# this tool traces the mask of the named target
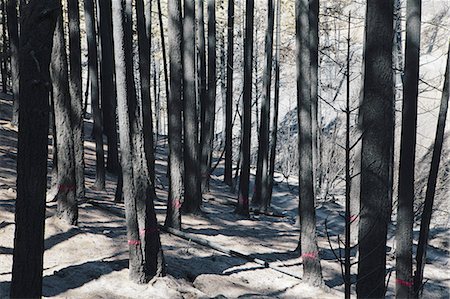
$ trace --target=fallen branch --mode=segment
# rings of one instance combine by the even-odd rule
[[[207,240],[198,237],[193,234],[180,231],[180,230],[175,229],[161,225],[158,226],[160,230],[186,240],[191,241],[203,246],[213,249],[231,256],[239,257],[247,261],[255,263],[260,265],[265,268],[269,268],[280,273],[290,276],[297,279],[302,280],[302,278],[291,273],[285,271],[281,269],[276,266],[272,265],[268,262],[258,258],[233,250],[231,250]],[[125,216],[124,212],[116,207],[93,201],[87,201],[85,202],[91,204],[94,206],[98,207],[119,217],[124,218]]]

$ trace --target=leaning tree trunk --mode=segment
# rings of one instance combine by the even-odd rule
[[[183,211],[190,213],[199,213],[202,201],[199,160],[198,127],[195,74],[196,71],[195,58],[196,53],[195,48],[195,0],[185,0],[184,5],[183,38],[183,93],[184,115],[183,113],[184,127],[184,196]]]
[[[101,98],[103,117],[103,129],[107,139],[107,146],[108,150],[107,155],[106,169],[113,173],[118,173],[120,170],[118,150],[118,138],[116,117],[117,101],[115,92],[114,75],[114,60],[112,32],[111,0],[98,0],[98,9],[100,25],[101,57],[100,64],[101,78]]]
[[[416,263],[417,264],[414,279],[414,292],[417,297],[422,287],[423,273],[426,260],[426,253],[428,242],[431,218],[432,214],[436,185],[438,177],[439,165],[440,163],[445,130],[446,120],[450,95],[450,42],[447,57],[447,64],[444,79],[444,84],[440,107],[433,151],[430,171],[428,179],[423,211],[421,221],[419,239],[417,248]]]
[[[232,156],[233,152],[232,147],[232,132],[233,122],[232,118],[233,102],[233,77],[234,55],[234,19],[235,15],[234,10],[234,0],[228,0],[228,28],[227,37],[228,41],[227,48],[227,83],[225,113],[225,160],[224,181],[227,185],[231,186],[233,185],[232,172]]]
[[[74,135],[72,129],[71,118],[73,113],[69,88],[68,67],[63,26],[63,14],[62,7],[60,7],[59,15],[54,34],[52,54],[52,59],[50,67],[50,72],[52,83],[52,91],[55,117],[57,158],[58,190],[56,195],[57,205],[57,213],[59,217],[64,219],[69,224],[76,225],[78,220],[78,206],[76,194],[75,160],[74,143]]]
[[[7,5],[7,23],[9,39],[9,45],[11,61],[11,79],[13,95],[14,98],[13,103],[13,111],[11,123],[14,125],[18,125],[19,99],[19,42],[18,29],[17,6],[17,0],[8,0]],[[2,25],[5,26],[5,24]]]
[[[69,57],[70,75],[69,88],[72,106],[72,125],[74,137],[75,165],[77,192],[77,196],[80,198],[84,197],[85,193],[84,160],[84,146],[82,99],[82,84],[81,55],[80,17],[79,12],[79,0],[68,0],[68,7],[69,29]]]
[[[366,14],[364,87],[362,104],[360,109],[362,120],[361,183],[359,238],[359,255],[357,289],[358,298],[383,298],[385,294],[386,248],[387,228],[390,221],[392,201],[392,174],[393,152],[394,116],[394,96],[392,62],[393,32],[393,0],[381,0],[367,2]]]
[[[54,30],[59,11],[58,6],[59,1],[53,0],[31,0],[26,6],[22,6],[21,16],[20,53],[19,66],[20,76],[19,93],[21,97],[18,138],[17,179],[17,196],[15,208],[15,229],[12,274],[10,294],[12,298],[37,298],[42,296],[42,285],[45,211],[46,201],[49,114],[49,89],[47,85],[49,80],[49,70]]]
[[[130,269],[129,275],[131,280],[137,283],[144,283],[154,276],[164,274],[164,261],[157,224],[152,195],[150,191],[151,185],[149,180],[145,154],[141,120],[139,116],[140,110],[136,97],[128,97],[135,93],[134,80],[132,72],[132,53],[127,51],[132,41],[130,37],[126,38],[126,34],[131,31],[132,21],[132,13],[131,0],[127,0],[124,8],[120,1],[112,1],[113,27],[116,79],[119,126],[119,133],[121,148],[121,162],[123,178],[123,188],[127,229],[127,233],[130,257],[129,265]]]
[[[181,8],[181,4],[180,0],[168,1],[168,41],[170,65],[170,93],[167,101],[168,117],[169,165],[169,192],[165,225],[171,227],[181,229],[181,218],[180,211],[183,185],[182,180],[182,171],[183,167],[182,152],[183,148],[182,139],[181,111],[182,107],[182,76],[183,72],[182,67],[182,39],[183,33],[182,29]]]
[[[96,26],[95,21],[94,0],[84,0],[86,33],[88,48],[88,57],[91,98],[91,102],[93,114],[93,128],[92,135],[94,136],[96,148],[96,177],[94,187],[99,190],[105,190],[105,173],[104,156],[102,132],[102,122],[99,98],[98,60],[96,38]]]
[[[239,196],[236,211],[239,214],[247,216],[249,215],[249,191],[250,169],[251,132],[251,115],[252,93],[252,72],[253,48],[254,0],[246,0],[246,12],[245,31],[244,54],[244,75],[243,98],[243,115],[242,138],[242,144],[241,148],[242,154],[242,162],[239,185]]]
[[[208,42],[208,79],[207,97],[205,99],[202,111],[203,121],[201,131],[201,164],[202,186],[202,192],[207,192],[209,189],[210,172],[213,150],[215,115],[216,89],[216,23],[215,0],[208,0],[207,5],[208,22],[207,26]]]
[[[268,182],[269,178],[268,169],[269,159],[268,155],[269,151],[269,129],[270,107],[271,84],[272,76],[273,44],[274,18],[274,0],[268,0],[268,26],[265,38],[265,59],[263,83],[263,100],[261,108],[261,116],[258,147],[257,168],[255,182],[255,191],[253,195],[252,201],[260,210],[265,211],[267,210],[269,203],[267,194],[268,192]]]
[[[168,68],[166,53],[165,41],[164,32],[164,28],[162,16],[161,4],[161,0],[157,0],[158,11],[159,25],[160,33],[161,45],[161,49],[163,60],[163,67],[165,86],[166,96],[167,100],[169,97],[169,83],[168,72],[167,68]]]
[[[412,260],[413,238],[414,210],[414,193],[415,189],[414,182],[415,160],[417,121],[417,108],[419,69],[421,6],[421,0],[408,0],[407,5],[406,32],[405,63],[403,86],[403,100],[400,155],[397,220],[396,243],[396,298],[410,298],[412,294]]]
[[[300,227],[300,249],[303,260],[303,279],[313,285],[321,285],[323,281],[316,235],[315,194],[313,177],[314,177],[313,163],[312,116],[312,108],[313,102],[311,97],[312,83],[311,76],[313,65],[310,58],[309,5],[308,0],[296,0],[296,7],[297,65],[297,93],[298,107],[297,111],[298,115],[298,150],[300,158],[299,163],[299,205]]]

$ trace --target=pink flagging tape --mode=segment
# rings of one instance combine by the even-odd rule
[[[172,207],[176,209],[182,208],[181,207],[182,205],[180,200],[176,199],[177,200],[172,200]]]
[[[303,257],[301,258],[308,259],[317,259],[318,253],[319,252],[308,252],[310,253],[305,253],[301,255]]]
[[[128,244],[131,245],[140,245],[141,243],[141,241],[139,240],[128,240]]]
[[[397,284],[409,287],[413,286],[413,282],[409,281],[405,281],[401,279],[397,278],[396,281]]]
[[[242,202],[243,205],[248,205],[249,199],[248,201],[248,197],[245,197],[241,195],[239,195],[239,197],[238,201],[241,202]]]
[[[59,191],[74,191],[76,190],[76,186],[74,185],[70,185],[60,184],[58,188]]]
[[[354,222],[358,217],[358,215],[351,215],[349,220],[350,222]]]
[[[150,227],[146,229],[141,229],[140,231],[140,235],[143,236],[147,234],[153,234],[159,232],[159,229],[156,227]]]

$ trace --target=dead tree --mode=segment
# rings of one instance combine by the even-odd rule
[[[17,196],[15,210],[15,229],[12,274],[10,294],[11,298],[37,298],[42,296],[42,285],[45,213],[46,209],[47,166],[48,148],[49,112],[49,67],[51,56],[54,30],[59,13],[59,1],[53,0],[31,0],[21,11],[19,67],[20,74],[19,93],[21,100],[19,115],[17,172]]]

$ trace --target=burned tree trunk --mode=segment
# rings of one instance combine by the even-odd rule
[[[246,0],[246,11],[245,32],[244,55],[244,68],[243,113],[242,142],[242,162],[239,186],[239,195],[236,210],[237,213],[247,216],[249,215],[249,185],[250,175],[251,125],[252,84],[252,72],[253,50],[254,1],[252,0]]]
[[[313,285],[319,285],[323,284],[322,274],[318,249],[316,231],[315,198],[313,167],[312,161],[313,157],[312,122],[312,106],[311,89],[312,91],[311,72],[312,68],[310,56],[309,7],[308,0],[296,0],[296,28],[297,48],[296,52],[297,58],[297,103],[298,122],[299,126],[298,131],[298,150],[300,158],[299,163],[299,205],[300,227],[300,249],[303,260],[303,279]]]
[[[78,206],[76,194],[75,160],[74,143],[74,137],[72,129],[72,107],[69,89],[68,66],[63,26],[63,18],[62,7],[60,7],[59,15],[54,34],[52,54],[52,59],[50,67],[50,72],[52,83],[52,90],[55,118],[57,156],[58,191],[56,195],[58,216],[63,219],[69,224],[76,225],[78,220]]]
[[[19,119],[17,172],[17,196],[15,210],[15,229],[12,274],[10,294],[11,298],[42,297],[42,282],[44,239],[45,208],[46,204],[47,169],[49,116],[49,90],[48,85],[49,79],[49,69],[55,24],[59,14],[58,1],[54,0],[32,0],[21,10],[20,59],[19,71],[22,75],[20,77],[19,92],[21,100]]]
[[[69,57],[70,75],[69,88],[72,106],[72,125],[74,137],[75,165],[77,196],[80,198],[84,197],[85,193],[85,186],[84,169],[85,165],[84,160],[84,145],[83,122],[82,99],[81,47],[79,5],[79,0],[68,0],[68,7],[69,29]]]
[[[224,181],[227,185],[232,186],[233,182],[232,175],[232,132],[233,122],[232,118],[233,98],[233,77],[234,55],[234,0],[228,0],[228,15],[227,58],[227,83],[225,113],[225,160]]]
[[[114,60],[112,32],[111,0],[100,0],[98,3],[98,7],[100,26],[101,56],[100,65],[101,77],[101,98],[103,122],[103,130],[107,138],[107,146],[108,150],[107,154],[106,169],[113,173],[118,173],[120,170],[118,150],[118,138],[116,117],[117,101],[115,92],[114,75]]]
[[[406,32],[405,61],[403,86],[403,101],[401,135],[398,198],[396,242],[396,298],[409,298],[412,294],[412,261],[413,239],[414,209],[414,194],[415,190],[414,181],[416,142],[417,120],[417,104],[418,94],[419,72],[420,35],[421,9],[421,0],[408,0],[407,5]]]
[[[428,243],[429,233],[434,199],[439,167],[442,151],[448,107],[450,95],[450,43],[448,43],[449,49],[447,55],[447,62],[444,80],[444,85],[442,95],[434,144],[430,171],[428,179],[423,211],[421,221],[419,239],[417,249],[416,262],[417,264],[414,279],[414,292],[417,297],[422,287],[423,272],[424,270],[426,259],[426,251]]]
[[[184,5],[183,38],[183,96],[184,112],[183,116],[184,124],[184,194],[183,211],[190,213],[199,213],[202,201],[199,160],[198,127],[195,75],[196,70],[195,59],[196,52],[195,49],[195,0],[185,0]]]
[[[96,37],[96,26],[95,21],[94,0],[85,0],[84,3],[85,15],[86,33],[88,48],[88,56],[90,87],[91,102],[93,114],[93,128],[92,135],[94,136],[96,148],[96,177],[94,187],[99,190],[105,190],[105,173],[104,156],[102,132],[102,120],[99,99],[98,59]]]
[[[366,13],[364,88],[362,104],[360,110],[362,119],[361,184],[359,236],[359,254],[357,289],[357,295],[361,298],[373,297],[378,298],[384,297],[385,291],[386,251],[387,229],[391,214],[392,198],[392,174],[393,152],[394,116],[394,96],[392,62],[393,34],[393,0],[381,0],[367,2]]]
[[[7,5],[7,23],[9,39],[9,45],[11,61],[11,81],[14,100],[13,101],[13,113],[11,122],[14,126],[18,124],[19,100],[19,43],[18,28],[17,5],[17,0],[8,0]],[[7,26],[3,23],[3,27]]]
[[[182,39],[183,33],[182,29],[181,8],[181,4],[180,0],[168,1],[168,13],[169,17],[168,26],[168,41],[170,65],[170,93],[167,101],[169,138],[169,182],[170,182],[165,225],[174,228],[181,229],[181,217],[180,212],[182,192],[182,171],[183,167],[182,152],[183,148],[182,141],[182,124],[181,120],[182,98],[182,76],[183,72],[182,67]]]
[[[269,203],[267,194],[268,192],[268,179],[269,163],[268,159],[269,147],[269,129],[270,107],[271,86],[272,74],[273,46],[274,16],[274,0],[268,0],[268,26],[265,39],[265,56],[263,90],[263,100],[261,108],[261,117],[259,133],[257,168],[255,182],[255,193],[253,194],[252,203],[256,205],[260,210],[265,211],[267,210]]]
[[[163,275],[165,271],[164,266],[164,261],[156,218],[151,190],[151,184],[149,180],[144,147],[144,139],[140,117],[140,108],[135,96],[132,62],[132,52],[126,51],[130,48],[131,36],[125,37],[132,30],[132,0],[127,0],[124,5],[118,1],[112,1],[114,47],[118,109],[122,173],[123,177],[123,190],[127,228],[127,233],[130,256],[130,279],[137,283],[145,283],[154,276]]]
[[[201,131],[201,165],[202,187],[202,192],[207,192],[209,189],[210,172],[213,149],[215,117],[216,87],[216,25],[215,0],[208,0],[207,4],[208,22],[207,26],[208,36],[208,80],[207,97],[203,106],[202,113],[203,119]]]

